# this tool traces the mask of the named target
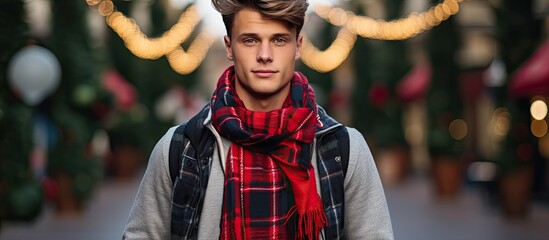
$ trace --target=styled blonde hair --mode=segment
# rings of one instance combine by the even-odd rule
[[[305,13],[309,5],[307,0],[212,0],[212,5],[222,16],[228,36],[231,37],[232,27],[234,16],[242,9],[247,8],[255,10],[261,13],[264,17],[285,22],[290,29],[295,29],[298,36],[304,23]]]

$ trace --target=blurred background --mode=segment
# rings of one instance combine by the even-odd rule
[[[311,4],[303,32],[306,38],[297,68],[308,77],[315,90],[318,103],[339,121],[358,129],[365,137],[373,153],[384,185],[396,239],[549,239],[549,139],[547,120],[549,89],[549,0],[309,0]],[[149,155],[156,142],[169,128],[190,118],[209,100],[219,75],[230,63],[225,56],[222,39],[225,32],[221,19],[206,0],[0,0],[0,239],[120,239]]]

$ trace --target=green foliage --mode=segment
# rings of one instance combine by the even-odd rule
[[[48,175],[55,179],[59,175],[66,175],[70,177],[72,183],[72,194],[82,200],[88,199],[93,193],[94,189],[102,176],[102,168],[101,161],[92,155],[89,151],[89,145],[94,133],[101,126],[93,111],[93,105],[101,101],[108,102],[108,98],[105,92],[101,87],[98,74],[102,68],[91,46],[90,35],[86,20],[87,5],[85,1],[55,0],[52,6],[52,33],[47,42],[60,61],[62,72],[62,80],[59,88],[51,97],[45,109],[50,117],[57,131],[58,140],[51,144],[48,154]]]
[[[30,221],[37,217],[41,211],[43,203],[43,198],[41,186],[33,177],[29,164],[29,155],[31,151],[32,135],[32,122],[33,110],[17,99],[9,87],[6,74],[7,64],[14,53],[26,44],[28,26],[23,20],[24,12],[22,0],[0,0],[0,28],[2,32],[0,36],[0,78],[0,202],[0,221],[5,219],[14,220]]]
[[[151,126],[149,112],[143,107],[134,107],[133,109],[127,112],[121,111],[116,112],[109,121],[108,126],[111,144],[111,145],[116,146],[120,145],[123,146],[132,146],[141,149],[150,149],[151,145],[149,131],[152,129],[146,129]]]
[[[0,82],[2,85],[1,92],[3,97],[7,88],[3,88],[6,83],[5,78],[5,70],[6,64],[13,53],[24,44],[24,42],[27,36],[28,26],[23,20],[23,0],[0,0],[0,29],[2,29],[2,33],[0,35],[0,43],[2,47],[0,49],[0,66],[2,67],[0,73]]]
[[[30,180],[25,182],[17,184],[10,185],[7,191],[6,205],[8,210],[7,215],[8,219],[28,221],[32,220],[41,213],[44,198],[41,185],[35,180]]]
[[[91,140],[93,132],[90,131],[90,126],[89,119],[62,105],[57,105],[53,111],[53,120],[58,128],[59,140],[51,146],[48,158],[48,175],[54,177],[58,175],[65,174],[69,176],[73,182],[73,192],[75,196],[83,200],[89,198],[93,192],[94,188],[101,179],[102,175],[102,169],[101,162],[86,151],[87,147]]]
[[[15,166],[19,165],[28,167],[27,164],[29,154],[31,149],[32,139],[32,116],[33,112],[31,108],[21,104],[18,104],[7,107],[6,105],[2,106],[4,110],[2,110],[3,116],[0,120],[0,129],[2,133],[0,139],[1,148],[0,149],[0,158],[4,158],[10,165]],[[9,176],[12,174],[2,175],[3,176]],[[9,171],[10,167],[5,169]]]
[[[186,89],[190,89],[197,85],[198,80],[196,71],[188,75],[181,75],[175,72],[170,66],[165,56],[155,60],[151,60],[141,59],[132,54],[125,46],[124,43],[116,33],[109,29],[108,54],[113,66],[130,84],[134,86],[138,94],[138,100],[140,105],[136,108],[126,112],[118,110],[108,124],[108,129],[113,145],[119,144],[136,146],[146,153],[151,151],[157,141],[173,123],[161,121],[155,116],[154,111],[156,102],[165,91],[170,87],[176,85],[182,86]],[[160,36],[172,26],[176,22],[169,22],[165,17],[161,1],[154,1],[151,6],[150,12],[151,18],[151,32],[149,36],[151,38]],[[114,2],[120,12],[127,13],[133,2],[123,1]],[[196,36],[200,27],[200,24],[187,41],[182,45],[186,50],[189,44]]]
[[[460,97],[458,77],[460,73],[459,67],[455,61],[457,52],[460,47],[460,36],[454,18],[449,18],[438,26],[430,30],[429,35],[428,44],[429,54],[433,70],[430,88],[427,95],[428,131],[428,143],[429,149],[432,155],[447,155],[458,156],[463,153],[464,145],[464,140],[455,140],[450,136],[449,127],[451,121],[459,118],[463,118],[463,105]]]
[[[29,164],[29,156],[31,151],[32,135],[32,108],[19,104],[13,105],[8,107],[0,102],[0,109],[1,113],[0,120],[0,155],[0,219],[23,220],[27,221],[35,218],[40,212],[43,202],[42,191],[40,186],[33,177]]]
[[[506,66],[507,76],[512,76],[512,73],[516,71],[534,51],[545,38],[541,32],[543,24],[542,19],[536,19],[532,11],[533,0],[522,1],[504,0],[501,8],[496,9],[497,23],[496,29],[502,59]],[[508,134],[500,146],[500,151],[494,160],[498,163],[501,175],[524,167],[533,165],[532,160],[538,152],[538,141],[530,132],[530,99],[514,99],[509,97],[507,93],[510,80],[504,86],[496,89],[496,103],[507,108],[511,116],[510,129]]]
[[[0,0],[0,27],[1,31],[0,38],[0,60],[0,98],[1,98],[7,101],[16,101],[8,85],[7,76],[7,69],[8,63],[13,54],[20,48],[24,46],[27,39],[28,26],[23,20],[24,13],[23,12],[23,0]]]
[[[358,38],[353,50],[354,66],[356,81],[353,96],[353,125],[368,137],[371,137],[370,141],[378,148],[385,148],[406,145],[402,123],[402,103],[397,99],[395,90],[397,84],[410,69],[410,62],[405,58],[406,48],[404,41],[389,41],[369,40],[362,38]],[[399,17],[403,1],[387,1],[383,3],[387,6],[389,20]],[[361,12],[357,12],[358,15],[365,15]],[[359,6],[354,9],[363,9]]]
[[[507,107],[510,113],[511,121],[509,132],[507,136],[501,144],[499,153],[496,157],[496,162],[499,167],[499,173],[504,175],[505,174],[527,166],[532,166],[532,159],[537,152],[538,152],[537,141],[536,137],[531,134],[530,129],[529,100],[527,99],[519,99],[512,103],[508,103]]]
[[[65,103],[76,107],[75,96],[75,90],[82,85],[92,86],[96,92],[99,85],[98,77],[97,73],[99,69],[95,59],[92,53],[89,30],[85,19],[87,6],[84,1],[59,0],[54,0],[52,7],[52,33],[48,40],[51,49],[58,58],[60,62],[62,70],[62,78],[61,83],[55,97],[61,104]],[[97,93],[92,93],[93,97]]]

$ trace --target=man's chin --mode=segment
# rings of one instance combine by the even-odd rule
[[[251,96],[258,100],[266,100],[274,96],[277,93],[274,91],[267,91],[264,90],[260,91],[255,91],[251,92]]]

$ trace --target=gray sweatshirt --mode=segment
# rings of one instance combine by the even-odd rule
[[[372,155],[363,137],[356,129],[348,128],[350,139],[350,148],[348,169],[344,181],[345,195],[345,233],[348,239],[393,239],[392,226],[384,193]],[[123,239],[170,239],[171,204],[172,186],[169,171],[169,147],[172,136],[176,127],[171,127],[159,141],[153,150],[150,157],[149,162],[130,213],[128,222],[123,235]],[[211,172],[206,192],[198,230],[198,239],[210,240],[219,238],[224,182],[224,167],[228,149],[231,143],[226,139],[221,137],[208,122],[207,127],[213,132],[217,139],[212,161]],[[312,162],[316,175],[317,190],[320,190],[320,183],[317,169],[316,150]],[[324,239],[322,233],[320,239]]]

